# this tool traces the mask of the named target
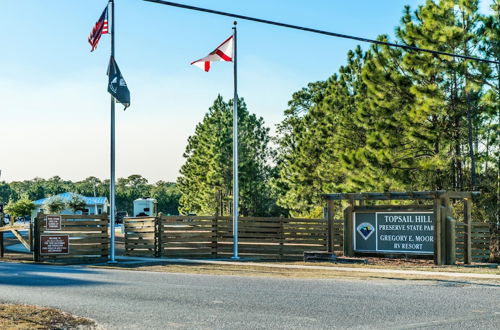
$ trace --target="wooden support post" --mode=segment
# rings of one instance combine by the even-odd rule
[[[279,220],[280,227],[279,240],[279,257],[280,259],[284,259],[284,245],[285,241],[284,228],[284,224],[283,217],[280,217]]]
[[[333,241],[334,233],[333,231],[334,229],[333,223],[334,219],[334,201],[332,200],[328,200],[327,209],[327,228],[328,232],[327,239],[327,252],[333,253],[334,245]]]
[[[42,220],[42,214],[40,213],[35,217],[34,222],[34,236],[33,245],[34,243],[33,252],[33,258],[35,262],[37,262],[41,261],[40,250],[40,224]]]
[[[350,199],[349,202],[350,206],[346,208],[345,212],[344,229],[344,255],[346,256],[350,256],[350,257],[354,256],[353,235],[353,225],[354,223],[353,218],[354,204],[354,200]]]
[[[31,219],[29,224],[28,237],[29,242],[30,246],[30,251],[33,252],[33,219]]]
[[[0,258],[3,258],[4,256],[4,234],[2,230],[0,233]],[[4,223],[4,214],[2,213],[0,213],[0,227],[3,227]]]
[[[442,264],[447,264],[447,260],[449,255],[449,252],[447,248],[447,242],[449,238],[449,234],[447,230],[447,217],[451,215],[451,206],[450,199],[446,196],[441,199],[442,206],[441,207],[441,246],[442,260]]]
[[[343,255],[346,256],[348,255],[348,248],[349,241],[347,237],[348,235],[348,225],[349,211],[349,207],[348,207],[344,209],[343,216],[344,216],[343,223]]]
[[[211,254],[213,257],[217,257],[218,253],[218,211],[216,211],[214,218],[212,221],[211,230]]]
[[[156,218],[155,216],[155,257],[161,257],[162,247],[162,227],[161,222],[162,224],[162,219],[161,219],[163,214],[160,212]]]
[[[472,219],[471,221],[472,215],[471,216],[472,208],[472,202],[470,198],[466,198],[464,201],[464,222],[465,226],[464,241],[464,264],[472,264],[472,234],[471,236],[472,228]]]
[[[440,239],[441,251],[441,265],[445,265],[446,263],[447,254],[446,245],[447,236],[446,227],[447,208],[443,205],[441,205],[440,219],[441,235]]]
[[[446,265],[456,265],[456,220],[449,213],[446,217]]]
[[[442,258],[441,239],[442,235],[441,230],[441,201],[439,197],[434,200],[434,263],[437,265],[442,265]]]

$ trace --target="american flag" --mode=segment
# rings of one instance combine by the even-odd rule
[[[91,52],[95,50],[97,46],[102,34],[107,34],[109,33],[108,28],[108,7],[107,5],[99,19],[93,28],[88,38],[88,40],[91,46],[92,47]]]

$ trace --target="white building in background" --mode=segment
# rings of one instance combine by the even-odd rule
[[[86,205],[83,211],[79,211],[75,212],[71,209],[67,209],[63,210],[60,214],[73,215],[73,214],[82,215],[88,215],[97,214],[108,213],[108,209],[109,205],[107,197],[87,197],[82,195],[67,192],[47,198],[41,199],[34,201],[35,207],[31,215],[31,219],[35,218],[37,213],[44,212],[43,207],[44,203],[50,198],[55,197],[59,197],[65,203],[69,202],[74,194],[84,200]]]

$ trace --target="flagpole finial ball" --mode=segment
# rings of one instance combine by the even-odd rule
[[[237,25],[237,21],[235,21],[232,23],[236,26]]]

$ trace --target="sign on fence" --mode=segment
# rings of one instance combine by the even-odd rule
[[[47,215],[46,218],[46,229],[49,230],[61,230],[61,216],[59,215]]]
[[[40,254],[43,255],[65,254],[69,254],[69,235],[40,235]]]
[[[362,213],[354,212],[354,250],[357,252],[375,252],[417,254],[434,254],[434,219],[433,212],[380,212]]]

